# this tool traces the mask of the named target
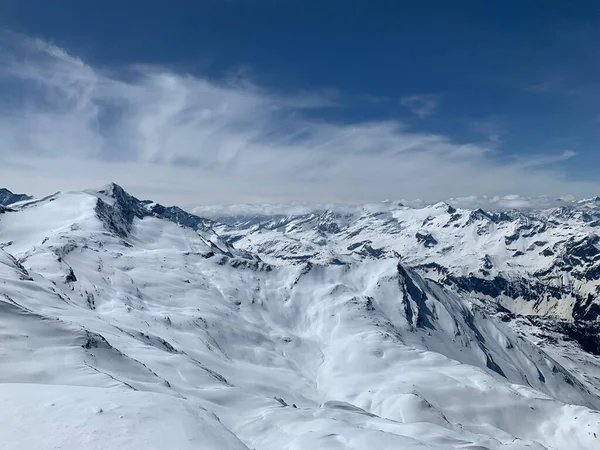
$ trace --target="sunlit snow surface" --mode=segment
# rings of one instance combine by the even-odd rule
[[[138,213],[129,227],[117,221],[128,220],[115,198],[130,198],[110,187],[103,190],[58,194],[45,200],[21,202],[0,215],[0,422],[3,449],[166,449],[472,449],[591,449],[600,447],[599,360],[571,343],[540,345],[533,326],[503,320],[503,312],[482,301],[458,295],[421,276],[394,257],[354,260],[344,264],[281,263],[269,265],[227,244],[209,229],[197,231],[153,214]],[[99,202],[113,207],[99,210]]]

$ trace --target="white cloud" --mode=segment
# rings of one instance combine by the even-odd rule
[[[321,212],[329,210],[347,214],[363,214],[366,210],[370,213],[381,212],[387,212],[397,210],[399,206],[418,209],[430,207],[432,203],[417,199],[402,199],[394,201],[387,200],[375,203],[349,204],[296,202],[281,204],[262,203],[246,204],[214,205],[204,205],[193,208],[194,213],[201,216],[210,218],[241,215],[294,215]],[[555,198],[546,196],[524,197],[515,194],[503,196],[473,196],[449,198],[444,201],[456,208],[473,209],[480,208],[490,211],[498,211],[518,209],[547,209],[565,206],[581,206],[582,200],[577,200],[569,196]]]
[[[397,121],[386,121],[343,124],[308,118],[307,109],[331,106],[331,96],[303,93],[293,96],[277,95],[243,82],[220,84],[158,67],[138,66],[123,68],[118,73],[99,70],[46,42],[3,35],[0,47],[0,85],[7,94],[0,101],[0,184],[12,189],[41,195],[55,190],[85,188],[116,181],[139,196],[187,206],[205,204],[243,202],[354,202],[375,201],[385,198],[421,198],[429,200],[470,195],[538,194],[588,196],[600,191],[600,183],[568,180],[557,166],[546,166],[553,156],[539,155],[529,160],[517,159],[501,162],[496,151],[483,145],[456,143],[442,135],[413,132]]]
[[[565,150],[558,154],[548,154],[536,155],[530,156],[526,158],[517,158],[518,164],[523,168],[530,168],[546,166],[557,163],[562,162],[577,156],[577,153],[571,150]]]
[[[439,97],[434,94],[423,94],[421,95],[415,95],[402,97],[400,100],[401,105],[405,106],[415,115],[422,119],[426,118],[434,114],[439,104]]]

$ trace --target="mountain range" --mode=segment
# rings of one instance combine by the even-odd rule
[[[341,211],[326,209],[294,214],[230,212],[224,209],[205,217],[135,197],[114,183],[98,189],[57,193],[38,199],[0,189],[0,415],[5,433],[3,448],[290,449],[593,449],[600,443],[600,197],[546,208],[484,210],[460,208],[447,202],[416,206],[388,202]]]

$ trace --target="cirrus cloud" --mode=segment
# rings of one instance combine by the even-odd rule
[[[0,102],[0,180],[9,188],[39,194],[61,189],[79,189],[116,181],[137,195],[186,206],[215,203],[312,201],[329,202],[361,202],[392,198],[420,198],[431,200],[470,195],[544,194],[585,196],[600,191],[600,183],[570,180],[553,164],[575,154],[538,155],[533,158],[502,159],[497,149],[480,144],[455,142],[444,135],[414,131],[399,121],[369,121],[344,124],[315,118],[319,108],[334,107],[328,97],[316,94],[280,95],[239,80],[221,83],[155,66],[139,65],[101,70],[45,41],[5,33],[0,36],[0,56],[5,63],[0,67],[0,84],[8,94]],[[417,115],[429,115],[436,106],[414,107]]]
[[[439,97],[434,94],[421,94],[419,95],[414,95],[402,97],[400,100],[401,105],[406,107],[413,113],[421,119],[424,119],[434,114],[439,104]]]

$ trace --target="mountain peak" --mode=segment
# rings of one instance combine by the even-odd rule
[[[105,195],[112,196],[121,196],[125,194],[129,195],[121,186],[114,182],[111,182],[97,189],[97,192]]]
[[[0,204],[5,206],[25,200],[28,200],[34,197],[24,194],[16,194],[5,188],[0,188]]]
[[[441,201],[431,206],[432,208],[437,209],[441,209],[446,210],[448,214],[453,214],[457,211],[456,210],[452,205],[445,201]]]

